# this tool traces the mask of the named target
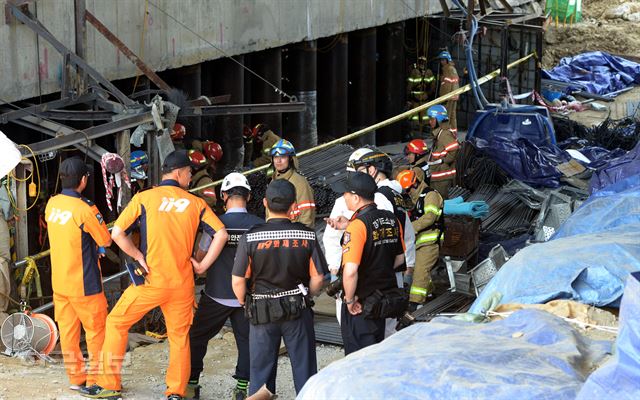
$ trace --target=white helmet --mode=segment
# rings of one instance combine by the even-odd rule
[[[233,172],[225,176],[222,183],[221,188],[221,192],[225,192],[233,188],[237,187],[241,187],[251,191],[251,189],[247,179],[243,174],[237,172]]]
[[[373,152],[373,150],[369,148],[360,148],[356,150],[350,155],[350,156],[347,162],[347,165],[346,170],[349,172],[356,172],[356,168],[354,166],[354,162],[359,161],[363,156],[372,152]]]

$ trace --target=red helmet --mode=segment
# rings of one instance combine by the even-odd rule
[[[172,140],[183,140],[186,135],[186,131],[185,127],[181,124],[177,123],[175,123],[171,133],[170,136]]]
[[[219,162],[223,156],[223,151],[221,145],[213,141],[207,141],[203,143],[203,149],[204,155],[215,162]]]
[[[405,190],[413,186],[416,182],[416,175],[414,171],[412,170],[404,170],[400,172],[399,172],[396,178],[396,179]]]
[[[269,126],[268,125],[263,123],[259,123],[253,128],[252,132],[252,136],[259,139],[266,131],[270,130]]]
[[[203,153],[197,150],[189,150],[188,155],[191,163],[194,168],[202,168],[202,167],[207,165],[208,163],[207,159]]]
[[[417,155],[421,155],[425,154],[428,150],[428,147],[426,143],[423,139],[415,139],[411,141],[406,145],[404,150],[405,154],[407,154],[412,153]]]

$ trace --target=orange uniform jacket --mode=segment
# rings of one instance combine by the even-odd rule
[[[45,216],[48,226],[48,233],[51,249],[52,279],[53,292],[59,295],[74,297],[88,296],[103,292],[102,280],[98,254],[98,246],[105,246],[109,243],[111,238],[102,216],[95,205],[90,201],[71,189],[64,189],[62,193],[51,198],[47,204],[45,212]]]
[[[114,224],[125,231],[137,222],[140,230],[140,249],[149,268],[148,282],[144,285],[159,288],[180,288],[194,286],[193,271],[190,260],[197,232],[200,227],[212,236],[219,230],[223,229],[224,225],[202,199],[182,189],[175,180],[165,180],[157,187],[136,194]]]

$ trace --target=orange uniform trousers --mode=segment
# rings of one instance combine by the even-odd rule
[[[159,288],[142,285],[138,286],[131,285],[123,293],[118,302],[108,316],[106,322],[106,333],[101,357],[102,373],[98,376],[97,384],[104,388],[112,390],[121,390],[121,373],[122,363],[125,356],[129,329],[147,313],[155,307],[160,306],[164,316],[167,329],[169,345],[169,363],[166,375],[166,395],[175,394],[184,396],[190,373],[190,357],[189,330],[192,322],[195,296],[193,287],[179,288]]]
[[[57,322],[60,334],[60,342],[66,371],[71,385],[80,385],[84,383],[89,386],[95,383],[98,370],[100,351],[103,345],[105,334],[105,321],[107,317],[107,302],[104,293],[87,296],[66,296],[53,293],[55,316]],[[85,361],[80,346],[81,326],[85,331],[89,364],[88,371],[85,367]]]

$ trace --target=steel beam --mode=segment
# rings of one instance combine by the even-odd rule
[[[85,130],[76,130],[72,133],[64,136],[54,138],[31,144],[29,146],[36,155],[78,144],[82,144],[87,142],[113,133],[120,132],[126,129],[132,128],[144,123],[151,122],[153,119],[150,112],[148,111],[143,113],[127,116],[121,119],[101,125],[89,128]],[[31,153],[23,149],[22,151],[24,156],[29,156]]]
[[[0,123],[6,123],[23,117],[29,115],[37,114],[42,112],[77,104],[93,101],[97,97],[93,94],[85,94],[74,99],[68,97],[41,104],[19,109],[20,110],[13,110],[0,114]]]
[[[40,112],[38,114],[45,118],[57,120],[74,121],[111,121],[115,114],[111,111],[75,110],[53,110]]]
[[[36,34],[40,36],[48,42],[63,56],[69,53],[69,61],[86,72],[95,80],[107,88],[112,95],[125,105],[132,105],[136,103],[129,98],[116,87],[108,80],[76,54],[59,41],[56,38],[44,25],[27,11],[23,11],[18,7],[12,4],[8,3],[11,8],[12,14],[21,22],[33,30]]]
[[[58,137],[60,134],[65,135],[71,134],[78,131],[65,125],[59,124],[49,121],[43,120],[39,118],[31,116],[26,116],[13,122],[17,124],[43,133],[53,137]],[[75,144],[74,146],[81,151],[87,154],[90,158],[99,163],[103,154],[107,153],[107,150],[100,146],[94,143],[90,143],[88,147],[85,143]]]
[[[161,78],[141,59],[131,50],[112,32],[103,24],[89,11],[85,9],[85,18],[90,23],[110,42],[128,58],[132,62],[138,67],[138,69],[161,89],[168,91],[172,88]]]
[[[288,103],[273,103],[251,104],[220,105],[214,106],[207,106],[186,108],[180,111],[180,117],[206,116],[241,115],[244,114],[263,114],[276,113],[299,112],[305,111],[306,107],[306,103],[302,102],[292,102]]]

